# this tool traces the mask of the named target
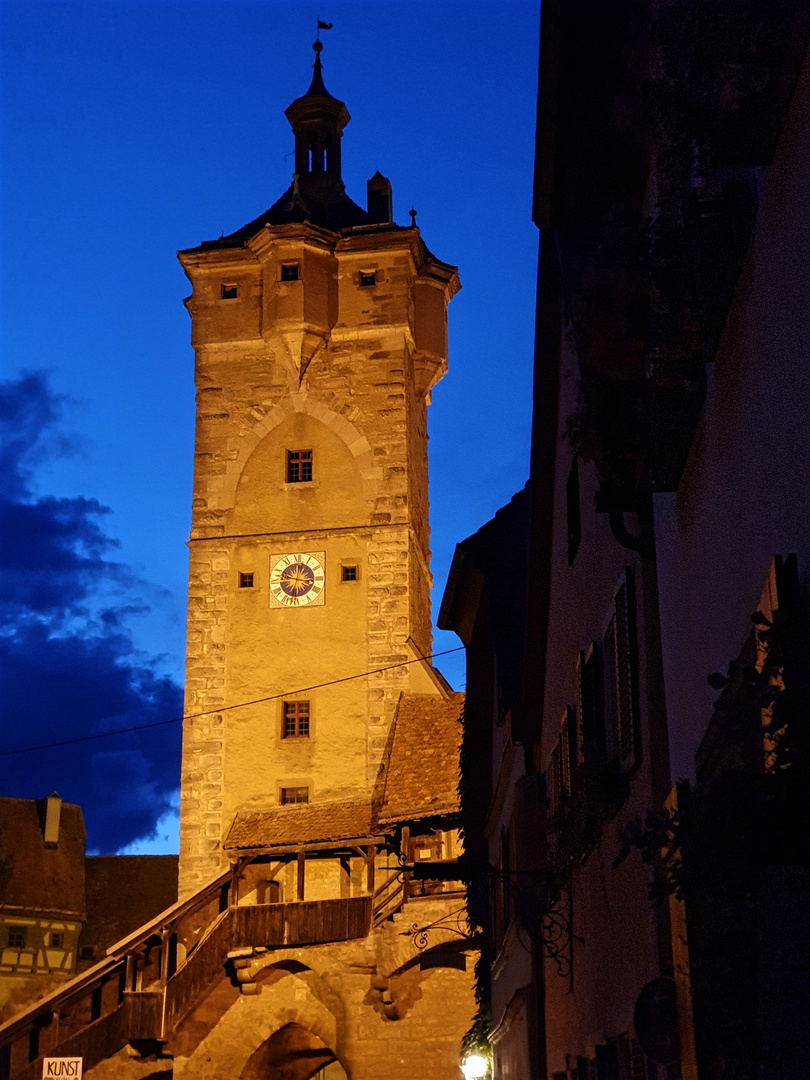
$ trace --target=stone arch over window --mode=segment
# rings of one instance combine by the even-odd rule
[[[330,527],[357,526],[368,520],[373,505],[367,497],[361,471],[357,460],[343,439],[320,419],[302,412],[289,415],[258,443],[242,469],[229,517],[231,532],[242,535],[316,529],[325,525]],[[289,482],[289,459],[291,451],[306,456],[308,467],[305,482]]]
[[[228,510],[233,507],[238,483],[247,462],[262,439],[295,413],[304,413],[320,421],[334,432],[346,445],[356,461],[363,481],[364,493],[367,498],[375,494],[378,481],[382,478],[382,469],[375,465],[371,448],[367,440],[350,421],[323,402],[313,399],[306,393],[289,394],[277,405],[265,413],[258,407],[251,411],[253,422],[248,432],[232,439],[229,449],[235,452],[233,459],[229,462],[222,477],[219,492],[214,494],[212,509]]]

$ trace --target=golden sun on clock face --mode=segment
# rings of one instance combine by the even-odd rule
[[[322,551],[314,553],[292,553],[270,556],[269,601],[271,607],[301,607],[324,604],[324,592],[325,578],[324,569],[325,555]]]

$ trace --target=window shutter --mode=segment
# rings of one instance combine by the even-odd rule
[[[620,762],[619,709],[618,647],[617,618],[615,609],[607,626],[603,642],[604,669],[603,673],[604,685],[604,697],[605,760],[610,772],[614,774]]]
[[[560,769],[561,789],[567,805],[572,792],[572,773],[570,728],[572,723],[571,710],[567,707],[561,724],[560,739]]]
[[[561,759],[561,749],[559,740],[554,748],[548,767],[547,774],[549,805],[549,830],[551,835],[554,839],[560,828],[562,808]]]
[[[595,808],[603,796],[605,788],[606,758],[602,676],[602,651],[598,642],[594,642],[589,650],[580,654],[578,694],[582,744],[584,796],[590,805]]]
[[[635,631],[633,616],[635,606],[632,573],[629,568],[616,596],[614,620],[615,624],[615,659],[616,729],[618,759],[621,771],[626,772],[635,767],[639,759],[638,719],[637,712]]]

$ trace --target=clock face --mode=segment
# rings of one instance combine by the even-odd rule
[[[269,601],[271,607],[300,607],[324,604],[324,567],[325,555],[322,551],[315,553],[293,553],[270,556]]]

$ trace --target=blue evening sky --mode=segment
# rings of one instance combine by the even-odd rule
[[[292,139],[283,109],[309,86],[316,19],[335,23],[323,36],[324,83],[352,113],[343,141],[344,178],[349,195],[363,206],[366,180],[378,169],[392,181],[395,219],[405,225],[412,205],[425,241],[438,258],[459,266],[462,289],[450,306],[450,372],[434,392],[429,417],[430,486],[435,612],[438,608],[455,543],[476,530],[525,483],[528,471],[536,233],[530,219],[539,4],[522,0],[458,3],[453,0],[281,0],[37,2],[0,4],[2,104],[0,216],[0,340],[6,381],[24,370],[46,370],[51,391],[63,396],[61,431],[69,440],[38,454],[32,489],[35,494],[93,498],[111,509],[101,524],[120,544],[114,559],[135,569],[141,611],[128,619],[136,648],[155,670],[181,681],[192,456],[194,388],[188,316],[180,301],[191,291],[174,253],[238,228],[266,209],[290,183]],[[454,685],[464,685],[463,653],[436,661]],[[30,776],[46,775],[48,750],[17,759]],[[436,633],[436,650],[458,646],[455,635]],[[34,781],[29,797],[43,795]]]

